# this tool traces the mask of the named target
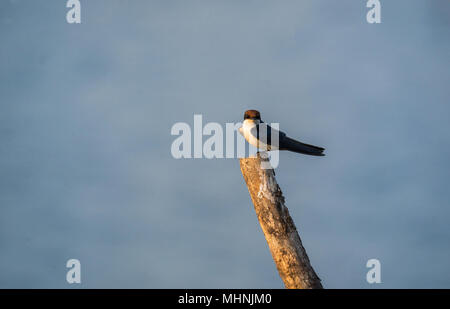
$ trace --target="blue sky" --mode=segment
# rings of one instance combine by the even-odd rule
[[[450,154],[449,27],[450,2],[444,0],[382,1],[382,24],[367,24],[365,1],[165,1],[82,1],[82,25],[67,25],[65,1],[5,1],[0,2],[0,266],[0,288],[74,288],[65,281],[67,259],[81,260],[83,288],[283,288],[257,220],[236,159],[174,160],[170,153],[172,124],[179,121],[193,124],[193,114],[202,114],[204,122],[238,122],[247,108],[259,109],[265,122],[280,122],[280,129],[301,140],[325,147],[327,156],[321,159],[282,152],[276,174],[290,210],[313,266],[326,288],[450,288],[450,230],[447,223],[450,215],[449,158]],[[382,284],[375,286],[366,283],[366,261],[372,258],[380,259]]]

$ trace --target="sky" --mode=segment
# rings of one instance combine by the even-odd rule
[[[282,152],[276,176],[313,267],[326,288],[450,288],[450,182],[450,120],[449,59],[450,47],[450,2],[446,0],[411,0],[381,1],[381,24],[367,24],[366,1],[297,0],[277,1],[143,1],[95,0],[81,1],[81,24],[67,24],[65,1],[1,0],[0,13],[0,288],[283,288],[253,208],[237,159],[176,159],[171,156],[172,126],[179,121],[193,125],[194,114],[201,114],[204,122],[241,122],[245,109],[258,109],[264,121],[280,123],[280,129],[293,138],[326,148],[326,157],[311,157]],[[66,283],[66,261],[77,258],[81,264],[81,284]],[[366,280],[368,259],[380,260],[382,284],[369,284]]]

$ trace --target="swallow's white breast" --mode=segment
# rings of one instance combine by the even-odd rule
[[[262,142],[262,141],[257,139],[257,130],[256,126],[259,125],[259,121],[256,120],[246,119],[243,123],[242,127],[240,128],[240,132],[244,137],[247,141],[248,143],[257,148],[264,150],[274,150],[275,148]],[[260,135],[267,134],[266,132],[260,132]],[[260,129],[266,129],[266,127],[262,125]]]

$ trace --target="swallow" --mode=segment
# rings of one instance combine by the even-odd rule
[[[242,125],[239,129],[239,131],[247,141],[250,144],[258,148],[266,151],[275,150],[285,150],[297,153],[315,156],[324,156],[324,148],[303,143],[289,137],[285,133],[275,129],[264,123],[261,119],[260,113],[256,110],[247,110],[244,114],[244,120]],[[278,138],[278,144],[277,141],[277,136]]]

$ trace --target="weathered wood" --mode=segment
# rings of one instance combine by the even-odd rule
[[[259,221],[280,276],[284,283],[286,288],[293,289],[318,289],[323,288],[319,278],[316,274],[310,263],[309,259],[303,246],[294,223],[285,204],[285,200],[275,178],[275,174],[273,169],[263,169],[261,164],[269,164],[268,160],[259,154],[255,157],[240,159],[240,167],[249,191]]]

